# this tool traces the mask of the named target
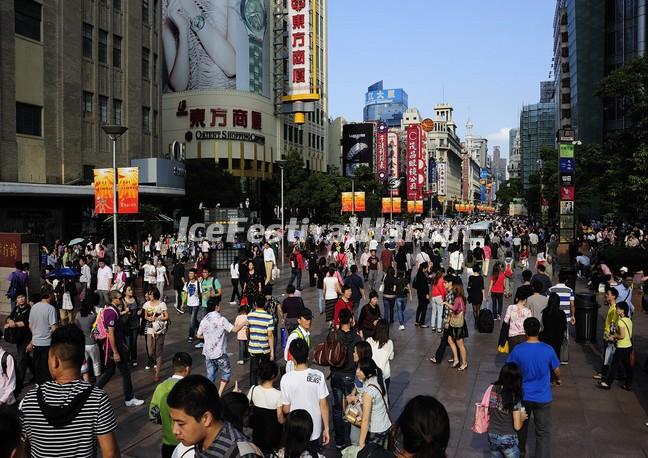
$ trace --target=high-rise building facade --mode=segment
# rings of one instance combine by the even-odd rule
[[[435,115],[433,129],[427,133],[427,140],[428,154],[434,156],[436,164],[438,180],[437,185],[437,195],[442,196],[449,202],[455,202],[462,199],[463,193],[462,185],[463,167],[463,161],[462,146],[457,131],[457,127],[453,117],[454,110],[451,104],[444,103],[434,105]]]
[[[579,140],[585,143],[601,143],[603,136],[603,105],[601,100],[596,94],[599,82],[604,77],[605,47],[605,0],[557,0],[554,22],[554,87],[556,91],[555,106],[557,113],[555,127],[573,127]],[[610,3],[623,3],[623,0],[607,2]]]
[[[131,161],[161,157],[161,82],[162,56],[159,45],[162,29],[160,18],[162,1],[150,0],[135,2],[112,0],[70,0],[62,1],[6,0],[0,3],[0,167],[0,195],[11,199],[0,207],[0,230],[23,232],[27,230],[46,235],[57,232],[57,238],[68,233],[78,234],[91,229],[93,168],[112,167],[112,147],[107,135],[101,130],[104,124],[121,124],[129,129],[117,142],[116,163],[120,167],[133,165]],[[181,190],[142,186],[139,194],[184,195],[183,184]],[[69,209],[75,209],[74,218],[67,218]],[[23,195],[19,206],[13,196]],[[22,211],[26,204],[32,209],[31,213]]]
[[[515,133],[510,143],[509,162],[508,171],[509,175],[509,179],[521,179],[521,162],[520,139],[520,133],[519,129],[511,129],[511,132]]]
[[[365,98],[365,104],[363,112],[363,119],[365,122],[374,121],[383,121],[390,127],[400,127],[403,115],[408,109],[408,94],[402,89],[383,89],[383,82],[379,81],[368,88]]]
[[[523,183],[523,188],[526,190],[529,186],[529,177],[535,173],[540,169],[540,152],[543,147],[555,147],[555,107],[553,102],[540,103],[523,106],[520,116],[520,133],[521,176]]]

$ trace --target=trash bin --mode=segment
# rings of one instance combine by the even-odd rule
[[[579,293],[575,295],[575,317],[576,321],[575,325],[576,337],[576,341],[581,342],[595,342],[598,317],[598,304],[596,301],[596,295],[589,293]]]

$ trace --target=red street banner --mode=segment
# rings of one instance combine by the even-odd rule
[[[383,181],[387,180],[387,170],[388,166],[387,161],[387,131],[383,132],[377,130],[376,137],[376,169],[378,180]]]
[[[138,167],[125,167],[123,168],[118,168],[118,212],[122,214],[139,213],[138,202]]]
[[[423,200],[423,191],[425,187],[427,174],[427,158],[426,135],[424,135],[421,127],[419,127],[420,145],[419,156],[417,166],[417,200]]]
[[[16,261],[22,261],[21,233],[0,233],[0,267],[14,268]]]
[[[420,124],[410,124],[407,128],[406,149],[406,160],[407,200],[415,201],[417,199],[418,189],[418,161],[420,153]]]
[[[95,213],[100,214],[112,214],[114,211],[113,188],[114,180],[114,169],[110,168],[104,169],[94,169],[94,186],[95,208]]]
[[[388,179],[392,178],[399,179],[399,136],[397,132],[392,131],[388,133],[387,138],[388,172]],[[400,195],[398,189],[394,189],[389,192],[395,197]]]
[[[382,199],[382,213],[401,213],[401,197],[396,198],[384,197]],[[393,202],[393,208],[391,207]]]

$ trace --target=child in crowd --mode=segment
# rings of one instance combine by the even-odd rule
[[[234,325],[236,327],[242,326],[237,333],[237,338],[239,346],[239,357],[237,363],[239,365],[243,365],[247,361],[248,333],[247,310],[247,306],[244,305],[239,307],[238,315],[235,320]]]

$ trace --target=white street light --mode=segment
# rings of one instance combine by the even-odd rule
[[[116,140],[120,137],[127,131],[127,127],[119,125],[105,125],[101,127],[106,134],[107,134],[112,142],[112,154],[113,180],[114,180],[113,187],[113,241],[114,245],[113,250],[113,272],[118,262],[118,248],[117,225],[118,204],[117,197],[118,173],[116,163]]]
[[[284,231],[285,227],[284,226],[284,168],[287,161],[284,159],[278,159],[274,162],[281,168],[281,206],[280,210],[281,224],[281,265],[283,265],[285,252],[284,251],[284,240],[285,236]]]

